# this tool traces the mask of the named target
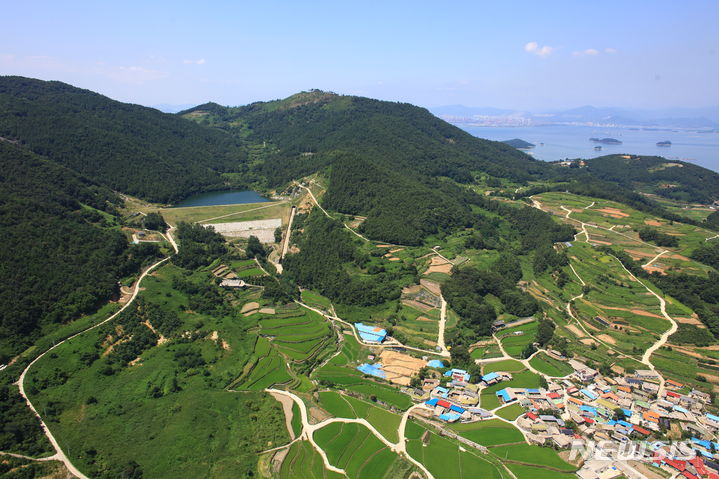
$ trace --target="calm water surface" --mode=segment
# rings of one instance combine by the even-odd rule
[[[174,205],[174,207],[209,206],[267,202],[270,201],[253,191],[224,190],[226,191],[216,191],[194,195]]]
[[[495,127],[475,127],[463,125],[456,125],[475,136],[497,141],[519,138],[538,146],[528,152],[538,160],[550,161],[579,158],[591,158],[611,154],[661,155],[667,159],[689,161],[719,173],[719,133],[702,133],[679,130],[664,130],[658,131],[643,129],[615,128],[601,128],[578,126]],[[589,137],[614,138],[622,141],[623,145],[602,145],[602,151],[594,151],[596,144],[589,141]],[[657,147],[656,142],[668,140],[672,142],[672,147]]]

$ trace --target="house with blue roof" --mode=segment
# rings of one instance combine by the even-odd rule
[[[496,396],[505,404],[512,402],[517,400],[517,397],[511,392],[506,388],[503,389],[496,392]]]
[[[386,330],[375,326],[367,325],[360,323],[355,323],[355,326],[360,337],[363,341],[367,343],[380,344],[384,341],[387,335]]]
[[[598,395],[589,390],[585,388],[584,388],[579,391],[585,396],[585,397],[593,401],[597,399],[598,397]]]

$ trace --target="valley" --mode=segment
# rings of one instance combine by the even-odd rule
[[[20,173],[2,180],[16,211],[38,199],[44,183],[31,175],[45,170],[55,203],[43,213],[56,219],[42,230],[30,223],[4,236],[8,244],[27,249],[30,275],[23,283],[5,280],[2,292],[8,299],[38,284],[38,263],[48,264],[49,276],[84,280],[83,295],[59,287],[45,308],[15,301],[13,318],[36,317],[34,324],[3,320],[1,410],[13,419],[1,429],[0,449],[14,469],[27,466],[51,477],[145,478],[248,477],[448,478],[481,475],[510,479],[558,476],[601,477],[594,462],[570,456],[570,448],[600,440],[638,445],[684,437],[704,461],[684,468],[710,467],[719,421],[717,360],[719,223],[712,198],[719,200],[718,175],[695,166],[662,169],[663,158],[606,158],[606,162],[633,161],[631,178],[620,181],[598,166],[570,168],[538,162],[508,146],[474,138],[411,105],[309,91],[286,99],[231,108],[208,103],[172,116],[130,108],[125,120],[137,126],[166,123],[211,147],[213,171],[199,175],[196,143],[175,158],[178,174],[160,190],[151,191],[162,172],[110,180],[115,163],[106,159],[77,169],[68,151],[71,135],[49,142],[0,120],[2,137],[23,139],[23,146],[0,144],[0,155]],[[24,243],[28,231],[39,246],[64,223],[84,229],[82,242],[65,233],[62,241],[94,256],[89,269],[82,260],[63,262],[61,250],[39,251]],[[193,193],[233,186],[252,188],[268,201],[169,207]],[[83,120],[82,108],[59,114],[54,106],[17,100],[23,81],[11,78],[0,94],[32,124],[34,112]],[[662,473],[679,471],[664,452],[657,452]],[[87,101],[117,108],[110,100],[94,94]],[[609,461],[625,475],[633,474],[624,461]],[[661,186],[671,174],[672,192]]]

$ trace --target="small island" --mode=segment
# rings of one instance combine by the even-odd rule
[[[656,143],[656,146],[661,147],[671,147],[672,144],[671,141],[665,140],[667,141],[661,141]]]
[[[522,150],[526,150],[531,149],[535,147],[535,145],[531,143],[521,139],[515,138],[516,139],[506,140],[501,142],[504,143],[515,148]]]
[[[612,145],[621,145],[622,141],[612,138],[590,138],[589,140],[593,142],[598,143]]]

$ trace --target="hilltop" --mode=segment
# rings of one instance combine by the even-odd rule
[[[0,136],[17,142],[28,149],[65,166],[89,178],[122,192],[140,196],[152,201],[174,202],[196,192],[227,186],[228,180],[221,174],[230,172],[241,173],[246,172],[246,153],[237,139],[214,129],[204,128],[170,114],[166,114],[150,108],[115,101],[96,93],[59,82],[50,82],[14,76],[0,77]]]

